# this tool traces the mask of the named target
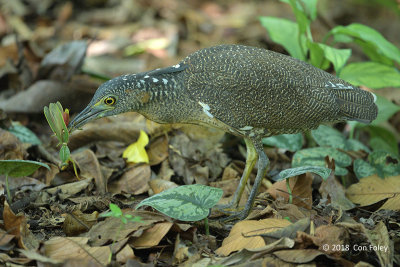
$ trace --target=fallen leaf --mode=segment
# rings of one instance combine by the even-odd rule
[[[128,245],[126,245],[117,253],[116,258],[117,262],[120,263],[125,263],[129,260],[127,259],[134,259],[135,257],[133,249]]]
[[[396,176],[388,177],[383,179],[376,175],[373,175],[368,177],[363,178],[357,183],[350,186],[346,191],[346,196],[353,202],[362,206],[366,206],[380,201],[384,199],[387,199],[386,203],[381,206],[380,209],[400,210],[400,176]]]
[[[338,182],[334,175],[334,172],[332,172],[327,179],[322,181],[319,191],[321,194],[323,198],[330,199],[330,200],[334,208],[345,210],[349,210],[355,207],[355,206],[345,195],[345,190],[342,184]]]
[[[293,199],[293,204],[304,208],[311,209],[312,205],[312,175],[309,173],[307,173],[302,175],[291,178],[289,178],[289,184],[292,191]],[[286,181],[282,180],[275,183],[269,188],[267,192],[269,193],[276,199],[279,197],[283,198],[288,201],[289,197],[289,194],[287,190]]]
[[[157,138],[153,141],[151,143],[148,148],[147,152],[149,159],[149,164],[150,166],[157,165],[164,161],[168,156],[168,140],[166,136],[165,135]]]
[[[145,163],[149,163],[149,159],[147,153],[145,149],[145,146],[149,143],[149,139],[146,133],[142,130],[141,129],[140,134],[138,140],[134,143],[128,146],[123,153],[122,157],[125,158],[128,163],[139,163],[143,162]]]
[[[152,195],[155,194],[157,194],[168,189],[178,187],[178,185],[177,184],[173,182],[160,179],[154,179],[149,181],[149,185],[151,190],[152,190]]]
[[[253,249],[265,246],[266,244],[264,240],[261,236],[255,236],[247,237],[245,236],[262,234],[274,231],[281,228],[285,227],[291,224],[288,220],[280,219],[266,219],[258,221],[248,220],[239,222],[234,225],[228,237],[224,239],[221,247],[216,250],[216,253],[223,256],[228,256],[232,252],[240,250],[244,248],[249,249]]]
[[[102,264],[103,266],[109,264],[110,247],[106,246],[102,247],[90,247],[87,243],[90,238],[84,237],[56,237],[44,242],[44,254],[48,257],[57,260],[78,259]]]
[[[145,164],[142,165],[134,166],[126,171],[118,180],[109,184],[109,192],[115,193],[119,193],[123,192],[130,193],[134,195],[138,195],[148,191],[149,187],[149,183],[151,175],[151,170],[149,165]]]
[[[136,248],[150,248],[158,245],[159,243],[169,231],[171,228],[173,224],[172,222],[161,222],[163,223],[158,223],[153,226],[153,227],[146,230],[144,232],[140,237],[133,238],[131,242],[132,245]]]

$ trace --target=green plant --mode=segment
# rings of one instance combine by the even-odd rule
[[[319,68],[326,70],[332,64],[337,76],[357,86],[363,85],[369,88],[376,89],[387,87],[400,87],[400,72],[396,65],[400,64],[400,50],[394,45],[388,41],[377,31],[363,24],[355,23],[345,26],[336,26],[326,33],[322,40],[319,42],[313,39],[310,28],[311,23],[317,19],[317,0],[280,0],[291,6],[296,18],[296,22],[285,19],[273,17],[260,17],[261,24],[266,28],[272,41],[280,44],[288,51],[290,55],[301,60],[306,61]],[[394,104],[383,97],[377,95],[377,103],[379,111],[378,117],[371,125],[377,125],[384,121],[386,121],[395,113],[400,111],[400,106]],[[347,63],[352,54],[351,48],[344,49],[340,49],[333,47],[339,43],[353,43],[360,47],[369,60],[364,62]],[[351,130],[350,136],[353,136],[353,130],[356,128],[367,128],[363,124],[356,122],[350,122]],[[393,147],[392,144],[388,144],[385,138],[378,141],[375,138],[374,143],[379,143],[381,147]],[[391,140],[395,139],[393,132],[386,133],[384,134]],[[379,138],[380,134],[376,133],[380,129],[375,129],[375,137]]]
[[[120,233],[123,229],[124,225],[125,225],[129,222],[133,222],[131,223],[138,222],[142,222],[141,217],[139,216],[133,216],[130,214],[124,214],[120,208],[116,205],[110,202],[109,206],[111,210],[100,215],[102,217],[112,217],[116,218],[120,220],[120,225],[116,233],[116,239],[115,237],[111,246],[112,248],[114,245],[116,240],[117,240]],[[109,262],[111,262],[112,255],[111,251],[109,257]]]
[[[356,23],[345,26],[336,26],[326,33],[321,41],[314,40],[310,29],[311,23],[317,19],[317,0],[280,0],[291,6],[297,22],[285,19],[273,17],[260,17],[261,24],[266,28],[272,41],[280,44],[288,51],[290,55],[325,70],[332,64],[337,76],[357,86],[363,85],[373,89],[378,89],[386,87],[400,87],[400,70],[396,67],[400,62],[400,50],[386,39],[377,31],[367,26]],[[312,132],[311,136],[319,147],[314,147],[302,149],[299,137],[287,135],[264,139],[264,144],[273,145],[296,152],[292,160],[292,167],[296,168],[300,167],[307,168],[311,166],[325,167],[325,156],[334,157],[336,168],[336,174],[342,176],[348,173],[347,167],[351,166],[352,162],[349,152],[362,150],[370,154],[367,162],[358,158],[354,162],[354,171],[357,177],[361,178],[376,173],[382,177],[400,174],[400,165],[395,131],[385,126],[377,125],[386,121],[395,113],[400,111],[400,106],[394,104],[378,94],[376,103],[379,110],[378,118],[367,126],[358,122],[349,122],[350,128],[350,138],[346,138],[343,134],[336,130],[326,126],[321,126]],[[351,48],[341,49],[333,47],[339,43],[353,43],[360,47],[370,61],[347,63],[352,54]],[[354,138],[354,132],[356,128],[361,128],[370,134],[369,145],[373,152],[366,146]]]
[[[5,186],[7,194],[8,201],[11,203],[12,200],[10,191],[9,187],[8,178],[9,176],[13,177],[17,177],[26,176],[31,174],[36,171],[39,167],[44,167],[48,169],[50,169],[48,165],[40,162],[35,161],[23,160],[0,160],[0,174],[5,175]]]
[[[184,221],[196,221],[201,220],[207,217],[211,208],[216,205],[219,200],[222,196],[223,190],[218,188],[197,184],[185,185],[169,189],[145,199],[137,205],[136,209],[144,205],[150,206],[172,218]]]
[[[79,179],[75,163],[71,157],[70,151],[68,147],[69,135],[70,131],[66,128],[69,122],[69,113],[68,109],[64,110],[60,102],[55,103],[50,103],[49,107],[45,106],[44,109],[44,114],[49,125],[59,142],[60,148],[59,156],[62,162],[61,169],[66,168],[70,161],[73,165],[74,171],[77,178]]]

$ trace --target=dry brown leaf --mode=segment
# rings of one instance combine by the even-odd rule
[[[53,195],[57,194],[60,199],[63,200],[68,198],[76,194],[85,189],[89,186],[93,179],[85,179],[79,181],[62,185],[47,189],[45,191],[50,194]]]
[[[90,247],[87,243],[89,239],[85,237],[56,237],[49,240],[44,243],[44,252],[46,256],[56,260],[79,259],[86,261],[91,261],[102,264],[103,266],[109,263],[110,248],[108,246],[100,247]]]
[[[113,193],[119,193],[123,192],[130,193],[134,195],[138,195],[148,191],[151,172],[150,166],[146,164],[139,164],[141,165],[136,165],[129,169],[116,181],[110,184],[109,185],[109,191]]]
[[[362,206],[366,206],[380,201],[387,198],[386,203],[381,206],[380,209],[400,210],[400,176],[387,177],[383,179],[375,175],[373,175],[368,177],[362,178],[359,183],[351,185],[346,191],[346,196],[353,202]]]
[[[97,211],[92,212],[94,213],[88,214],[83,213],[79,210],[75,210],[70,213],[66,215],[63,225],[63,229],[64,233],[68,236],[71,236],[78,235],[89,230],[97,221],[99,214]]]
[[[144,232],[141,236],[133,239],[131,243],[135,248],[148,248],[153,247],[159,244],[163,237],[168,233],[171,228],[173,224],[172,222],[161,222],[163,223],[158,223],[153,226],[153,227],[146,230]]]
[[[310,249],[292,249],[288,250],[282,250],[274,252],[272,253],[276,256],[282,260],[286,262],[295,263],[307,263],[312,261],[317,257],[321,255],[324,255],[324,253],[318,250]]]
[[[173,182],[160,179],[152,179],[154,180],[150,180],[149,184],[151,191],[152,189],[152,194],[157,194],[168,189],[174,188],[179,186],[177,184]]]
[[[289,184],[292,191],[293,199],[293,204],[304,208],[311,209],[312,205],[312,188],[311,186],[312,182],[312,178],[311,174],[307,173],[307,174],[294,177],[289,179]],[[276,199],[279,197],[283,198],[288,201],[289,195],[287,189],[285,180],[274,183],[268,190],[268,194],[269,193]]]
[[[216,250],[216,253],[220,255],[227,256],[232,252],[237,251],[244,248],[249,249],[253,249],[261,247],[266,245],[264,239],[260,236],[244,237],[251,235],[256,235],[271,232],[287,226],[291,224],[288,220],[280,219],[266,219],[258,221],[250,220],[241,221],[234,225],[228,237],[224,239],[221,247]]]
[[[296,243],[299,243],[300,248],[306,248],[318,246],[320,251],[321,251],[325,254],[331,255],[337,257],[341,256],[341,255],[345,250],[336,249],[338,248],[338,246],[350,244],[349,234],[347,228],[331,225],[322,225],[315,230],[315,235],[307,234],[303,232],[297,232]]]
[[[367,232],[367,236],[370,241],[372,246],[373,246],[370,250],[375,252],[377,255],[380,262],[381,266],[390,266],[393,262],[394,258],[393,251],[391,248],[389,236],[388,231],[386,227],[384,222],[380,221],[373,230],[366,230]]]
[[[151,142],[148,149],[147,148],[147,152],[149,159],[149,164],[150,166],[157,165],[164,161],[168,156],[168,140],[166,136],[160,136]]]
[[[74,159],[80,170],[79,176],[82,178],[94,178],[95,180],[97,190],[101,194],[105,194],[107,191],[107,181],[104,177],[102,172],[100,168],[100,165],[96,156],[91,149],[86,149],[77,153],[72,155],[73,160]]]
[[[26,219],[24,215],[18,214],[20,215],[15,215],[11,209],[6,201],[4,201],[4,208],[3,213],[4,227],[7,232],[15,236],[18,240],[18,244],[20,248],[29,250],[31,249],[36,250],[39,246],[39,242],[35,237],[30,230]]]
[[[135,257],[133,249],[128,245],[126,245],[117,253],[116,258],[117,262],[120,263],[125,263],[129,260],[127,259],[134,259]]]
[[[110,217],[105,220],[94,225],[86,235],[90,238],[91,245],[99,246],[104,244],[112,240],[117,241],[122,240],[128,236],[133,235],[140,236],[144,230],[152,227],[154,223],[165,221],[168,219],[163,215],[158,213],[146,211],[139,211],[128,209],[122,210],[124,214],[129,214],[133,216],[138,216],[142,218],[142,222],[129,223],[123,226],[122,230],[118,231],[122,221],[118,218]],[[140,229],[140,234],[135,232]]]
[[[333,207],[334,207],[338,209],[347,210],[354,208],[356,206],[347,198],[346,198],[343,186],[337,180],[334,175],[334,172],[332,172],[328,179],[324,180],[321,184],[319,190],[323,198],[328,199],[328,195]]]
[[[16,136],[9,132],[0,128],[0,160],[20,159],[24,159],[27,155],[27,153],[23,145]]]

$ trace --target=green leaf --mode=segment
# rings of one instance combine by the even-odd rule
[[[122,211],[116,204],[110,203],[110,209],[113,214],[113,216],[118,217],[122,216],[123,212],[122,214]]]
[[[284,134],[270,137],[262,139],[263,144],[280,148],[286,149],[290,151],[296,151],[300,149],[303,145],[303,137],[301,133],[297,133],[299,134]]]
[[[368,163],[364,161],[362,162],[359,160],[355,161],[354,167],[354,171],[356,175],[359,179],[365,177],[369,176],[373,174],[376,174],[382,178],[399,175],[400,173],[400,158],[388,152],[384,151],[373,151],[368,157]]]
[[[305,14],[312,20],[315,20],[317,16],[317,0],[303,0],[297,1],[285,0],[281,0],[279,1],[284,2],[290,4],[291,6],[296,8],[300,10]],[[297,4],[294,6],[293,3]]]
[[[291,177],[303,174],[309,172],[315,173],[316,174],[320,176],[325,180],[328,178],[331,173],[331,171],[329,168],[317,166],[301,166],[303,167],[292,168],[284,170],[279,173],[280,178],[277,180],[282,180]]]
[[[354,162],[353,170],[357,177],[359,179],[370,176],[376,173],[376,169],[368,163],[361,159],[356,159]]]
[[[301,60],[305,61],[306,39],[304,35],[299,35],[299,28],[296,23],[286,19],[271,17],[260,17],[260,21],[262,26],[266,28],[272,41],[273,41],[281,45],[288,51],[291,56]],[[299,37],[300,39],[300,45],[299,42]]]
[[[368,42],[366,42],[362,40],[357,40],[357,39],[353,41],[360,46],[365,54],[370,58],[370,60],[375,62],[390,66],[393,66],[393,60],[390,59],[383,55],[376,49],[375,45]]]
[[[329,60],[333,65],[337,75],[338,77],[343,67],[352,54],[352,50],[350,49],[338,49],[324,44],[318,43],[319,47],[323,50],[325,58]]]
[[[28,143],[34,145],[40,145],[41,143],[40,139],[36,136],[36,134],[26,127],[18,123],[13,122],[11,127],[7,130],[16,136],[20,141],[24,143]]]
[[[381,54],[387,57],[400,63],[400,50],[394,45],[388,41],[377,31],[367,26],[362,24],[355,23],[347,26],[337,26],[330,31],[330,34],[344,34],[364,41],[374,45],[377,51]]]
[[[357,63],[352,63],[345,66],[342,70],[340,74],[340,78],[354,85],[358,86],[362,85],[366,86],[370,88],[376,89],[388,87],[400,87],[400,72],[396,69],[392,67],[375,62],[361,62]]]
[[[70,151],[68,147],[69,146],[63,145],[62,146],[59,152],[59,156],[62,162],[65,163],[69,160],[70,156]]]
[[[375,151],[376,150],[382,150],[390,152],[398,156],[399,152],[397,145],[397,141],[396,138],[394,134],[388,130],[380,126],[370,125],[369,126],[364,128],[368,131],[370,138],[370,142],[369,144],[371,148]]]
[[[210,207],[211,209],[219,200],[222,196],[223,190],[216,188],[198,184],[186,185],[164,191],[146,199],[139,203],[136,209],[144,205],[150,206],[165,214],[170,217],[184,221],[197,221],[203,219],[208,216]]]
[[[385,122],[400,110],[400,106],[395,104],[388,100],[384,97],[377,95],[376,94],[377,98],[376,104],[378,107],[378,115],[376,119],[370,124],[375,125],[377,125],[383,122]]]
[[[325,125],[320,125],[317,129],[310,131],[313,137],[319,146],[324,146],[342,149],[348,151],[354,151],[363,150],[367,152],[371,152],[369,148],[358,141],[354,139],[347,140],[340,132],[335,129]]]
[[[335,173],[338,175],[345,175],[349,172],[345,168],[351,165],[351,157],[344,153],[337,150],[337,149],[329,147],[318,147],[314,148],[303,149],[298,151],[294,154],[292,160],[292,167],[312,166],[316,166],[325,167],[325,157],[328,156],[332,157],[335,161],[336,168]]]
[[[325,57],[324,51],[319,45],[319,44],[308,40],[307,42],[307,46],[309,49],[310,57],[309,55],[310,59],[309,63],[316,67],[324,70],[328,68],[329,66],[329,62]]]
[[[29,175],[36,171],[39,167],[44,167],[50,170],[49,166],[46,164],[40,162],[27,160],[0,160],[0,174],[9,175],[7,176],[16,177],[20,177]]]

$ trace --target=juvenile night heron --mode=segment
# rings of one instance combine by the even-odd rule
[[[373,94],[352,85],[330,74],[294,58],[263,49],[238,45],[221,45],[196,51],[176,65],[143,73],[123,75],[108,81],[100,86],[89,104],[70,124],[71,129],[78,128],[90,121],[103,117],[131,111],[139,112],[149,119],[159,123],[187,123],[214,127],[244,138],[247,149],[246,165],[238,187],[231,202],[226,208],[237,208],[244,189],[253,168],[258,158],[258,169],[255,181],[244,209],[234,214],[230,218],[245,219],[253,206],[256,194],[265,175],[269,161],[263,149],[262,138],[285,133],[294,133],[317,128],[319,124],[324,123],[352,120],[368,123],[375,119],[378,111]]]

